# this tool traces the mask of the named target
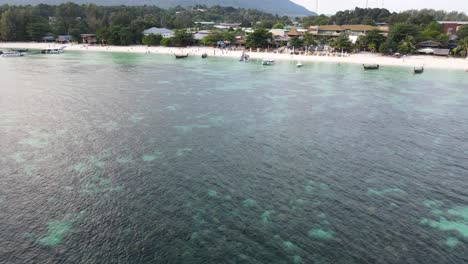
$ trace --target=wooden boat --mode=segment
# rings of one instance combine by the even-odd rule
[[[19,52],[12,51],[10,52],[3,52],[0,56],[3,57],[21,57],[25,55]]]
[[[176,59],[179,59],[186,58],[190,55],[188,53],[184,55],[181,54],[177,55],[179,54],[175,54]]]
[[[208,54],[207,53],[203,53],[201,57],[203,58],[207,58],[208,56]]]
[[[363,64],[364,69],[367,70],[378,70],[380,66],[377,64]]]
[[[41,50],[41,54],[59,54],[64,53],[64,49],[62,48],[58,49],[47,49]]]
[[[414,73],[416,74],[420,74],[424,72],[424,67],[422,66],[415,66],[414,69]]]
[[[263,59],[262,64],[263,65],[270,66],[275,64],[275,61],[272,59]]]
[[[243,53],[240,59],[241,62],[248,62],[250,60],[250,56],[245,54],[246,53]]]
[[[304,66],[304,65],[300,62],[296,64],[296,67],[300,68]]]
[[[29,49],[12,49],[11,51],[23,53],[25,53],[29,51]]]

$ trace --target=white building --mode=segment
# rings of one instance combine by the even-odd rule
[[[146,35],[155,34],[160,35],[164,38],[168,38],[173,37],[175,32],[169,29],[165,28],[160,28],[152,27],[152,28],[145,30],[141,33],[144,35]]]
[[[208,30],[201,30],[193,34],[194,39],[200,41],[198,40],[202,40],[205,37],[209,35],[212,32]]]
[[[286,36],[286,30],[282,29],[272,29],[268,31],[270,32],[270,34],[271,32],[274,37],[278,36],[282,37]]]

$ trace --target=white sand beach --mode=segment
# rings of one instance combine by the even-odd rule
[[[461,70],[468,71],[468,59],[439,57],[435,56],[405,56],[401,58],[397,58],[375,54],[366,53],[352,54],[343,57],[335,56],[296,55],[262,52],[251,52],[247,49],[246,52],[252,59],[264,59],[285,60],[305,62],[330,62],[343,63],[366,64],[376,64],[388,66],[394,66],[413,67],[420,64],[426,68],[431,68]],[[188,54],[192,56],[201,56],[204,52],[211,56],[233,58],[240,58],[243,52],[239,50],[217,49],[209,47],[188,47],[184,48],[164,47],[130,46],[94,46],[79,44],[34,43],[22,43],[6,42],[0,44],[0,49],[18,48],[25,49],[35,49],[58,48],[66,46],[65,50],[78,51],[103,52],[117,52],[140,53],[167,54]]]

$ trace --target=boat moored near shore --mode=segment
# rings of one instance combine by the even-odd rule
[[[275,64],[275,61],[272,59],[263,59],[262,64],[263,65],[270,66]]]
[[[250,60],[250,56],[246,54],[243,52],[240,59],[241,62],[248,62]]]
[[[190,55],[188,53],[186,54],[175,54],[175,58],[178,59],[186,58]]]
[[[415,66],[414,69],[414,73],[417,74],[422,74],[424,71],[424,67],[422,66]]]
[[[41,52],[39,53],[44,54],[59,54],[64,53],[64,48],[59,48],[61,49],[45,49],[41,50]]]
[[[2,52],[0,56],[3,57],[21,57],[25,55],[21,53],[16,51],[9,51],[7,52]]]
[[[378,70],[380,67],[380,65],[378,64],[363,64],[364,69],[367,70]]]

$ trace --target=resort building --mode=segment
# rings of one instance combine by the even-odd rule
[[[198,41],[202,40],[202,39],[207,36],[212,32],[209,30],[201,30],[195,33],[193,33],[193,38]]]
[[[219,24],[214,26],[215,28],[222,29],[228,29],[232,28],[233,29],[239,29],[241,24],[242,23],[221,23]]]
[[[235,38],[235,43],[234,43],[236,47],[242,47],[246,45],[246,43],[245,36],[241,35],[236,35]]]
[[[388,34],[389,30],[388,26],[381,26],[359,25],[324,25],[320,26],[310,26],[309,31],[312,35],[323,36],[338,36],[343,33],[345,33],[351,36],[362,36],[366,35],[368,31],[377,30],[381,31],[384,35]]]
[[[97,44],[97,39],[95,34],[80,34],[81,40],[82,43],[87,44]]]
[[[44,42],[54,42],[55,40],[55,39],[51,33],[48,34],[40,39],[43,41]]]
[[[56,42],[61,43],[68,43],[72,41],[72,36],[70,35],[58,35],[57,40],[56,38]]]
[[[175,32],[169,29],[165,28],[159,28],[153,27],[149,29],[143,31],[142,34],[146,36],[147,35],[153,34],[160,35],[164,38],[169,38],[173,37]]]
[[[291,28],[291,30],[286,33],[287,36],[291,38],[294,37],[299,37],[304,35],[304,32],[299,31],[297,28]]]
[[[438,23],[442,25],[442,30],[445,34],[452,35],[456,34],[460,27],[464,25],[468,25],[468,21],[438,21]]]
[[[286,30],[282,29],[272,29],[268,31],[271,33],[272,33],[273,37],[277,37],[278,36],[282,37],[286,36]]]

